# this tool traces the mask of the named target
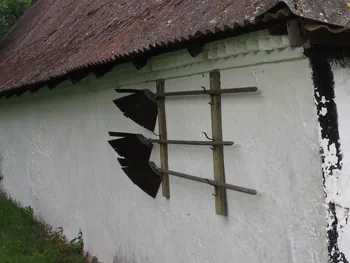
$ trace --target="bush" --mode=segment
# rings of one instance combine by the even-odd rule
[[[86,263],[86,256],[83,251],[84,245],[82,233],[79,229],[78,236],[69,242],[63,233],[62,227],[55,231],[47,231],[47,226],[41,222],[37,220],[33,214],[33,209],[29,207],[22,208],[13,200],[0,191],[0,262],[5,263]]]
[[[0,0],[0,37],[4,35],[13,25],[24,12],[31,2],[31,0]]]

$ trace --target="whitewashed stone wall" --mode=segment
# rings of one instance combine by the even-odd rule
[[[87,249],[103,262],[140,263],[224,263],[228,262],[255,263],[266,262],[327,263],[325,211],[316,112],[313,99],[313,84],[308,60],[302,56],[302,49],[290,49],[286,37],[271,37],[265,31],[207,45],[203,54],[196,58],[190,58],[183,50],[154,58],[139,73],[129,65],[119,66],[99,81],[90,76],[74,86],[68,82],[51,91],[45,90],[8,100],[0,100],[0,155],[3,159],[4,188],[23,205],[30,205],[42,218],[55,227],[62,226],[70,239],[82,228]],[[169,201],[160,195],[154,200],[146,195],[125,176],[116,160],[117,156],[107,143],[109,131],[139,132],[147,136],[153,136],[122,115],[111,101],[119,96],[113,89],[118,85],[123,87],[155,89],[155,79],[165,78],[166,89],[173,91],[209,87],[209,73],[213,69],[221,69],[223,88],[255,85],[261,90],[258,94],[228,95],[223,97],[223,138],[236,142],[234,147],[225,149],[226,182],[256,189],[258,196],[250,196],[230,191],[227,194],[229,217],[222,217],[215,214],[213,187],[177,178],[170,179],[171,197]],[[167,100],[168,137],[172,139],[204,139],[201,134],[204,130],[210,134],[210,110],[207,96],[192,98]],[[208,147],[169,146],[169,163],[170,169],[205,177],[213,178],[212,153]],[[159,147],[155,146],[151,159],[159,164]]]

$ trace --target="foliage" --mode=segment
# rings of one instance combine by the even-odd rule
[[[47,227],[33,216],[33,211],[31,207],[21,208],[12,200],[0,193],[0,262],[5,263],[86,263],[86,258],[83,253],[84,244],[81,230],[76,238],[69,242],[63,233],[62,227],[55,231],[47,231]]]
[[[0,0],[0,37],[6,33],[13,25],[24,12],[26,8],[30,5],[31,1],[32,0]]]

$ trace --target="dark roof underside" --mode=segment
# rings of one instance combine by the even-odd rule
[[[14,27],[0,42],[0,93],[40,83],[46,83],[66,75],[77,70],[107,63],[113,63],[144,52],[156,47],[164,47],[170,44],[182,42],[210,33],[241,27],[257,22],[255,18],[282,4],[288,7],[294,15],[342,27],[346,26],[349,18],[349,8],[346,0],[243,0],[103,0],[38,0],[27,11]]]

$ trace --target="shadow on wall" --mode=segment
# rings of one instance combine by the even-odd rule
[[[149,260],[147,258],[143,260],[141,261],[143,262],[139,262],[135,260],[137,259],[132,259],[136,257],[132,255],[127,256],[123,256],[121,252],[117,253],[113,259],[113,263],[149,263]]]
[[[88,262],[93,263],[100,263],[102,262],[98,261],[98,258],[94,257],[88,257]]]

